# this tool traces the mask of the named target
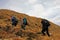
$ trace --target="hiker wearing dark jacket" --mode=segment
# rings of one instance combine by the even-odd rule
[[[41,24],[42,22],[42,34],[45,35],[45,31],[49,37],[50,35],[48,31],[48,28],[50,25],[49,21],[45,19],[42,19]]]
[[[11,19],[12,21],[12,25],[15,26],[17,25],[18,21],[13,15]]]

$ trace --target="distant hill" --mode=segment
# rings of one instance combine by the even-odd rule
[[[37,32],[41,32],[41,26],[42,28],[41,19],[43,18],[38,18],[29,16],[22,13],[19,13],[11,10],[5,9],[0,9],[0,39],[13,40],[60,40],[60,27],[57,25],[51,22],[50,21],[51,26],[49,27],[49,31],[51,35],[51,37],[49,37],[46,35],[47,36],[43,36],[40,34],[36,34]],[[21,20],[24,18],[26,17],[28,21],[28,25],[26,26],[26,30],[22,30],[21,27]],[[17,26],[16,27],[12,27],[11,22],[11,20],[10,20],[12,16],[15,16],[18,20],[19,22]],[[23,37],[16,35],[17,31],[19,35],[20,33],[22,36]],[[21,29],[22,31],[23,32],[20,31]],[[8,27],[10,28],[7,28]],[[21,32],[18,32],[19,31]]]

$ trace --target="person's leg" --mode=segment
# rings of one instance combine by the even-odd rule
[[[18,23],[18,22],[17,20],[15,23],[15,27]]]
[[[25,25],[21,25],[23,26],[21,28],[25,30]]]
[[[46,32],[49,37],[50,35],[48,31],[48,28],[46,28]]]
[[[42,29],[42,34],[45,35],[45,32],[44,34],[45,30],[46,29]]]
[[[15,25],[15,22],[12,22],[12,27],[16,26]]]
[[[17,24],[18,23],[15,23],[15,27]]]

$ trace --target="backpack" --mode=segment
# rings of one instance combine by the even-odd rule
[[[23,24],[27,25],[27,19],[25,17],[23,20]]]
[[[43,25],[46,26],[50,26],[50,24],[48,20],[43,19],[42,22]]]
[[[14,22],[19,21],[14,17],[12,17],[12,22]]]
[[[15,25],[16,26],[18,22],[18,20],[14,17],[12,17],[11,21],[12,19],[12,25]]]

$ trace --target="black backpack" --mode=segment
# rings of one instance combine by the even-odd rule
[[[46,26],[50,26],[50,24],[48,20],[43,19],[42,22],[43,25]]]

